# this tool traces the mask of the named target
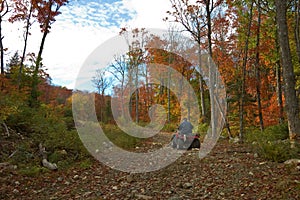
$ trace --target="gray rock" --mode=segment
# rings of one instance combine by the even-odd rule
[[[189,183],[184,183],[183,186],[184,189],[189,189],[193,187],[193,184]]]
[[[128,183],[132,183],[134,181],[133,176],[129,175],[128,174],[127,178],[126,178]]]
[[[150,196],[139,194],[137,194],[134,196],[138,199],[147,200],[154,199]]]
[[[285,160],[284,164],[289,165],[295,165],[300,164],[300,159],[291,159],[286,161]]]
[[[182,198],[178,196],[174,196],[172,197],[171,197],[167,200],[182,200]]]

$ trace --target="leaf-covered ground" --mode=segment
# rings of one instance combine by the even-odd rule
[[[21,175],[14,170],[7,166],[0,166],[0,199],[95,199],[167,199],[171,200],[190,199],[300,199],[300,168],[294,165],[287,165],[280,163],[267,162],[259,158],[245,146],[241,144],[230,144],[227,140],[221,139],[210,154],[201,161],[198,157],[198,151],[194,150],[188,151],[174,163],[165,168],[155,172],[139,174],[132,174],[114,170],[96,161],[92,166],[86,169],[79,167],[67,170],[59,170],[55,172],[44,173],[38,176],[30,177]],[[150,148],[158,148],[170,140],[170,134],[164,134],[140,146],[138,150],[146,150]]]

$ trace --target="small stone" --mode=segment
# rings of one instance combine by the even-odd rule
[[[259,165],[264,165],[268,162],[260,162]]]
[[[15,189],[13,191],[14,195],[15,194],[19,193],[19,190]]]
[[[228,168],[230,168],[234,167],[230,164],[224,165]]]
[[[19,181],[15,181],[15,185],[20,185],[20,182]]]
[[[179,181],[176,185],[176,187],[181,188],[183,187],[182,183],[180,182]]]
[[[84,193],[83,196],[84,197],[90,196],[93,192],[89,192],[91,191]]]
[[[9,168],[13,170],[19,169],[18,168],[18,166],[17,165],[13,165]]]
[[[132,190],[131,194],[133,195],[131,196],[135,196],[136,193],[137,195],[138,191],[136,190]]]
[[[74,175],[73,179],[78,179],[79,177],[79,175]]]
[[[152,197],[150,196],[138,194],[136,195],[135,195],[137,199],[148,200],[152,199]]]
[[[295,165],[300,164],[300,159],[291,159],[286,161],[285,160],[284,164],[289,165],[293,165],[294,164]]]
[[[117,190],[119,188],[117,186],[113,186],[112,188],[113,190]]]
[[[98,191],[95,193],[97,197],[99,197],[104,194],[100,191]]]
[[[63,179],[62,177],[58,177],[57,179],[60,183]]]
[[[62,150],[59,152],[63,155],[67,155],[67,151],[66,150]]]
[[[187,183],[183,184],[183,186],[184,189],[189,189],[193,187],[194,186],[190,183]]]
[[[174,196],[172,197],[171,197],[167,200],[182,200],[182,198],[178,196]]]
[[[133,177],[130,175],[128,175],[127,178],[126,178],[128,183],[132,183],[133,181]]]

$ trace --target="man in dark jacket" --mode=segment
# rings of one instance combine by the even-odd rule
[[[180,133],[185,135],[190,134],[192,134],[193,125],[186,119],[188,118],[184,118],[182,123],[180,125],[178,129],[179,129]]]

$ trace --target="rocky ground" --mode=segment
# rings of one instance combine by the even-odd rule
[[[300,168],[295,164],[288,165],[281,163],[268,162],[259,158],[244,145],[240,144],[232,144],[224,139],[220,139],[218,143],[210,154],[201,161],[198,157],[198,151],[194,149],[186,152],[177,161],[165,168],[154,172],[135,174],[126,173],[111,169],[96,161],[92,166],[86,169],[78,167],[65,171],[61,170],[54,172],[45,173],[37,177],[22,176],[11,168],[2,166],[0,169],[0,199],[100,199],[167,199],[171,200],[202,199],[300,199]],[[163,134],[155,139],[140,145],[139,150],[148,150],[154,148],[158,148],[170,141],[170,134]]]

